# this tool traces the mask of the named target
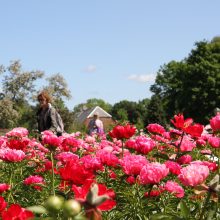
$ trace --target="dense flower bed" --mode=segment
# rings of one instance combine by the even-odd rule
[[[79,132],[58,137],[49,131],[44,131],[40,139],[30,137],[27,128],[15,128],[0,138],[0,157],[1,161],[0,190],[0,215],[3,220],[18,219],[61,219],[150,219],[220,219],[219,195],[220,187],[219,183],[220,129],[220,114],[210,119],[211,130],[207,132],[202,124],[194,123],[193,119],[184,119],[184,115],[175,115],[171,122],[172,127],[168,130],[158,124],[149,124],[145,129],[138,131],[134,126],[129,124],[116,126],[106,135],[99,136],[95,134],[91,136],[83,135]]]

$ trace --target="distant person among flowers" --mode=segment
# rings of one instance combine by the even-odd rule
[[[103,122],[99,119],[99,117],[98,113],[96,113],[93,115],[93,119],[91,119],[88,125],[88,131],[89,135],[91,135],[95,133],[99,134],[103,134],[104,132]]]
[[[41,132],[45,131],[46,130],[50,130],[55,134],[58,136],[61,136],[64,131],[64,127],[63,122],[61,117],[54,107],[51,104],[51,98],[47,92],[45,91],[43,91],[38,94],[37,98],[39,102],[39,110],[37,111],[37,115],[38,131]]]

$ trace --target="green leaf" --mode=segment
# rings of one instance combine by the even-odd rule
[[[182,201],[181,200],[180,205],[181,216],[185,218],[189,217],[190,213],[190,209],[189,209],[184,201]]]
[[[29,206],[31,207],[27,207],[26,209],[33,212],[38,214],[42,214],[47,213],[47,210],[42,206]]]
[[[169,160],[169,158],[167,154],[156,153],[152,156],[154,157],[161,158],[167,160]]]
[[[183,220],[183,219],[176,216],[171,215],[167,214],[155,214],[151,216],[150,215],[150,220]]]

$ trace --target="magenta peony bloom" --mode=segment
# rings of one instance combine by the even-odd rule
[[[181,156],[180,158],[178,158],[177,162],[180,164],[189,164],[192,160],[192,156],[190,155],[185,155]]]
[[[165,164],[168,169],[169,167],[169,171],[173,174],[178,175],[180,174],[181,167],[182,168],[178,163],[171,161],[167,161],[163,164]]]
[[[38,184],[44,184],[44,181],[43,177],[36,175],[32,176],[30,176],[26,178],[23,182],[25,185]]]
[[[9,185],[5,183],[0,183],[0,193],[2,193],[10,189],[10,185]]]
[[[25,154],[22,150],[18,150],[7,148],[4,148],[0,149],[0,159],[1,159],[8,162],[17,162],[21,161],[25,158]]]
[[[43,135],[43,144],[53,148],[58,148],[56,147],[60,146],[61,142],[62,142],[60,138],[53,134],[49,135]]]
[[[161,180],[162,179],[168,175],[169,171],[165,164],[161,164],[156,162],[154,163],[150,163],[143,167],[140,173],[140,180],[141,184],[156,184],[160,182]]]
[[[124,172],[128,175],[139,175],[141,170],[143,167],[144,166],[149,163],[145,157],[140,155],[126,155],[120,162],[120,163],[122,167]]]
[[[212,118],[211,117],[210,124],[210,125],[213,131],[215,132],[216,131],[220,131],[220,114],[218,114]]]
[[[164,127],[160,125],[155,123],[156,124],[149,124],[146,128],[149,132],[154,133],[161,134],[162,135],[165,131]]]
[[[167,182],[164,187],[165,190],[173,194],[178,198],[180,198],[184,197],[184,189],[177,183],[173,181],[167,181]]]
[[[220,138],[218,137],[209,137],[208,139],[208,143],[212,146],[210,147],[216,148],[220,148]]]
[[[199,185],[205,181],[209,174],[209,168],[207,166],[195,164],[192,164],[188,166],[181,169],[181,172],[178,177],[181,182],[186,186],[195,186]]]

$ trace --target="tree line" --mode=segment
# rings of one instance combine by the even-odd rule
[[[70,111],[64,103],[64,98],[71,99],[71,93],[65,80],[60,73],[53,74],[48,77],[43,71],[37,70],[27,71],[23,69],[20,60],[12,61],[8,67],[1,65],[0,68],[1,89],[0,94],[0,128],[26,127],[30,130],[34,129],[36,125],[35,117],[37,105],[34,102],[39,91],[45,89],[52,95],[55,107],[59,110],[64,122],[66,131],[71,132],[79,128],[75,124],[75,119],[80,112],[91,107],[99,106],[111,114],[114,119],[120,122],[130,122],[140,128],[144,128],[148,123],[159,123],[165,126],[169,123],[169,119],[175,114],[182,113],[187,117],[192,117],[196,121],[204,124],[208,123],[208,119],[212,116],[215,108],[220,106],[220,37],[215,37],[210,41],[203,40],[195,43],[194,47],[186,58],[180,61],[172,61],[161,66],[157,72],[155,82],[149,89],[154,94],[150,97],[137,102],[123,100],[112,105],[101,99],[89,99],[84,103],[77,105]]]

